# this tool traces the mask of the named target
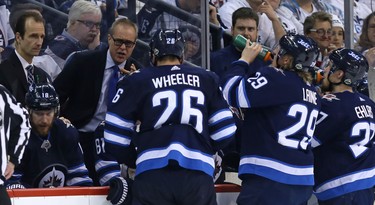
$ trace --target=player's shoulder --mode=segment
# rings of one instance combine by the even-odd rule
[[[55,129],[57,131],[59,135],[65,136],[69,138],[76,136],[78,136],[78,132],[77,130],[71,123],[64,120],[62,120],[58,118],[55,118],[53,126],[55,127],[54,131]]]
[[[218,82],[219,78],[219,76],[214,72],[206,69],[202,67],[198,67],[185,65],[182,65],[181,68],[182,68],[182,72],[184,72],[188,74],[196,75],[205,80],[213,80]]]
[[[289,81],[285,81],[285,78],[294,78],[295,74],[293,72],[289,71],[288,71],[271,66],[262,66],[259,70],[262,76],[266,76],[268,78],[272,78],[276,81],[282,81],[285,83],[290,83],[290,79]]]

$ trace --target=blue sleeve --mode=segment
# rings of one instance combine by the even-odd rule
[[[104,133],[104,137],[105,149],[108,154],[115,157],[116,161],[120,163],[124,161],[121,157],[123,153],[128,151],[132,138],[136,134],[135,132],[137,104],[140,103],[137,97],[139,94],[139,89],[131,85],[135,83],[129,82],[130,77],[128,78],[123,78],[119,83],[117,92],[111,104],[109,105],[105,119]]]
[[[59,128],[60,136],[65,138],[65,142],[67,142],[64,149],[64,153],[66,153],[67,161],[67,165],[68,171],[66,179],[66,186],[92,186],[93,182],[91,178],[89,178],[87,169],[84,163],[82,148],[80,147],[79,140],[79,136],[78,132],[74,126],[70,124],[65,124],[61,119],[56,119],[56,124]]]

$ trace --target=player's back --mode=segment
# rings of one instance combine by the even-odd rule
[[[328,180],[335,179],[341,180],[339,184],[344,183],[347,179],[351,182],[357,181],[364,176],[368,178],[374,175],[368,176],[368,169],[375,169],[375,149],[374,144],[375,122],[373,114],[375,107],[375,103],[365,95],[355,92],[340,92],[342,93],[329,94],[324,96],[322,102],[322,110],[318,122],[316,131],[314,134],[314,140],[321,144],[314,149],[316,179],[317,185],[320,185]],[[331,165],[334,161],[334,166]],[[326,190],[324,188],[320,191]],[[375,180],[372,182],[375,184]]]
[[[279,70],[271,67],[265,67],[253,76],[241,80],[244,84],[245,79],[246,93],[242,94],[235,94],[232,88],[227,87],[223,88],[232,90],[230,95],[232,103],[236,101],[241,105],[248,108],[245,113],[245,118],[242,136],[241,141],[242,158],[240,164],[239,174],[256,174],[283,183],[292,184],[313,185],[313,158],[309,143],[315,127],[315,122],[319,112],[320,106],[320,99],[318,94],[313,86],[307,83],[295,72]],[[289,170],[299,170],[304,176],[303,178]],[[233,98],[234,94],[238,97]],[[237,87],[241,88],[241,84]]]
[[[118,99],[114,98],[112,106],[107,114],[106,121],[107,133],[117,131],[112,119],[120,119],[127,124],[129,122],[140,121],[140,132],[131,139],[137,148],[138,155],[137,164],[137,174],[150,169],[160,168],[167,165],[170,160],[176,160],[181,167],[203,171],[211,176],[214,168],[212,156],[216,151],[229,143],[236,129],[232,114],[219,88],[217,75],[204,69],[181,65],[163,66],[144,68],[119,82],[117,93],[121,93]],[[122,135],[131,136],[135,134],[122,130]]]
[[[165,66],[142,69],[139,74],[134,74],[134,79],[131,83],[137,84],[136,87],[139,87],[138,98],[143,110],[139,114],[139,119],[142,123],[140,127],[140,133],[145,132],[171,124],[188,124],[195,128],[198,133],[202,134],[208,132],[207,126],[208,122],[208,117],[214,98],[219,93],[217,76],[210,72],[203,69],[182,65],[180,66]]]

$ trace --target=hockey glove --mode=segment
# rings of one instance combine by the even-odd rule
[[[115,205],[130,205],[132,200],[131,186],[132,186],[133,181],[130,179],[125,179],[122,177],[116,177],[112,179],[111,180],[109,186],[109,193],[106,199]]]

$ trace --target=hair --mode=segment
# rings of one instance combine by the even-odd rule
[[[15,34],[15,30],[16,24],[20,16],[26,11],[34,11],[41,14],[43,10],[42,7],[36,5],[31,3],[27,3],[21,4],[19,3],[12,6],[9,17],[9,21],[11,28]]]
[[[237,21],[237,19],[252,19],[256,21],[256,25],[258,28],[259,22],[259,17],[256,12],[254,12],[251,8],[247,7],[242,7],[238,9],[232,14],[232,27],[234,27]]]
[[[26,20],[30,18],[34,19],[36,22],[45,24],[45,22],[41,14],[37,12],[33,11],[23,11],[25,12],[21,14],[18,19],[15,26],[14,33],[19,33],[21,37],[24,37],[24,35],[26,31],[25,24],[26,24]]]
[[[136,37],[137,39],[138,32],[138,28],[136,24],[130,20],[126,18],[119,18],[115,20],[111,26],[108,31],[108,33],[112,35],[114,34],[114,30],[115,30],[117,26],[121,25],[133,27],[135,31]]]
[[[326,12],[322,11],[317,11],[319,12],[314,12],[314,13],[307,17],[306,18],[303,25],[304,33],[305,35],[311,33],[310,29],[313,29],[316,22],[319,21],[328,21],[332,26],[332,15]]]
[[[102,15],[100,8],[95,4],[89,1],[84,1],[78,0],[73,3],[69,11],[68,18],[67,27],[70,27],[75,21],[80,19],[82,14],[91,14],[103,16]]]
[[[363,22],[362,31],[361,29],[361,34],[357,43],[359,45],[356,45],[361,47],[360,49],[356,49],[362,52],[365,50],[366,50],[375,46],[375,42],[370,42],[368,35],[369,23],[371,19],[371,18],[375,17],[375,11],[367,16]]]

